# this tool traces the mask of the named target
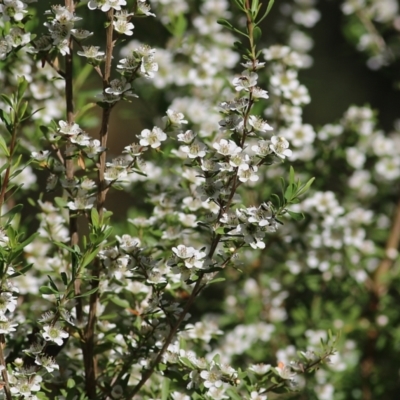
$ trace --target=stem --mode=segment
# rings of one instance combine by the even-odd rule
[[[84,360],[85,374],[86,393],[89,399],[96,399],[97,363],[97,359],[94,352],[95,342],[95,329],[97,318],[98,290],[90,296],[90,304],[88,322],[85,331],[85,342],[82,347]],[[110,9],[106,15],[108,26],[106,30],[106,52],[104,72],[102,75],[103,79],[103,90],[108,87],[111,73],[112,55],[114,45],[113,36],[113,22],[114,10]],[[104,179],[106,167],[106,150],[100,156],[99,160],[98,179],[97,208],[100,218],[102,218],[106,196],[109,187]],[[109,129],[109,122],[112,106],[103,109],[101,126],[99,134],[102,147],[106,148],[107,144]],[[98,288],[100,277],[100,263],[97,259],[94,264],[92,276],[92,288]]]
[[[144,374],[142,378],[139,382],[135,387],[132,392],[127,395],[127,399],[133,399],[134,397],[152,375],[156,367],[159,363],[165,351],[168,347],[176,333],[194,301],[198,294],[201,290],[202,277],[199,277],[182,313],[179,316],[175,324],[168,335],[162,348],[148,370]]]
[[[5,338],[4,334],[0,334],[0,363],[4,368],[2,371],[2,376],[4,383],[4,390],[6,397],[7,400],[11,400],[12,398],[8,379],[8,375],[3,349],[5,346]]]
[[[6,170],[5,173],[3,181],[1,185],[0,196],[0,218],[2,214],[2,208],[5,201],[6,194],[8,185],[9,183],[12,164],[12,159],[16,147],[16,143],[17,129],[19,122],[16,116],[16,118],[15,122],[13,126],[13,130],[11,136],[11,140],[9,148],[9,152],[10,154],[8,158],[9,164],[9,165]],[[17,115],[17,111],[15,114]]]
[[[370,316],[370,320],[374,326],[376,314],[379,308],[381,298],[386,294],[390,282],[387,280],[387,275],[394,262],[393,254],[397,252],[400,242],[400,197],[395,210],[393,222],[385,248],[385,256],[381,261],[375,272],[373,277],[368,286],[370,293],[370,297],[368,309]],[[373,326],[367,331],[367,340],[365,346],[364,355],[361,365],[361,371],[363,380],[362,387],[363,399],[370,400],[374,398],[371,383],[371,376],[374,370],[376,351],[376,347],[379,331]]]
[[[69,51],[65,57],[65,83],[66,105],[66,113],[67,123],[71,126],[74,122],[73,86],[73,41],[70,37],[68,44]],[[75,211],[69,210],[69,223],[70,241],[71,247],[78,244],[79,240],[77,214]],[[67,180],[74,180],[75,170],[73,159],[66,157],[65,161],[66,175]],[[83,317],[82,308],[82,301],[80,297],[76,298],[76,307],[75,305],[77,319],[80,323]],[[65,0],[65,5],[72,14],[75,10],[74,0]],[[81,294],[81,288],[80,290],[81,283],[80,279],[76,279],[74,283],[75,287],[75,296],[79,296]],[[67,145],[66,152],[68,155],[71,145]]]

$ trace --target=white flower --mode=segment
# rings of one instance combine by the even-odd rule
[[[226,156],[232,156],[242,151],[241,147],[237,146],[235,142],[231,140],[221,139],[219,143],[214,143],[213,146],[217,151],[218,153],[223,155]]]
[[[246,182],[249,180],[253,182],[257,181],[259,178],[258,174],[257,176],[258,167],[256,166],[252,166],[247,169],[243,169],[239,168],[238,173],[239,180],[242,182]]]
[[[132,36],[134,27],[133,23],[126,21],[122,19],[116,19],[118,20],[114,20],[113,23],[115,30],[121,34],[124,34],[128,36]]]
[[[83,51],[78,51],[77,54],[84,57],[91,59],[101,60],[105,54],[105,52],[98,50],[101,48],[98,46],[83,46]]]
[[[298,147],[302,147],[308,144],[313,143],[316,135],[314,130],[312,126],[308,124],[303,124],[296,122],[287,128],[280,131],[281,136],[285,137],[293,146]]]
[[[193,247],[187,247],[184,245],[178,245],[177,247],[173,247],[172,250],[176,255],[178,257],[184,259],[188,258],[193,257],[196,251]]]
[[[200,376],[204,381],[203,383],[206,388],[216,387],[217,388],[221,387],[223,383],[222,378],[222,373],[220,369],[214,364],[210,369],[209,371],[205,370],[201,371]]]
[[[60,322],[56,322],[53,326],[46,324],[43,328],[42,336],[46,341],[50,341],[54,342],[58,345],[61,346],[63,343],[63,339],[68,337],[69,336],[68,332],[64,331],[61,326]]]
[[[232,83],[235,87],[236,92],[237,91],[241,91],[242,90],[249,91],[249,89],[257,84],[258,75],[254,72],[245,71],[239,77],[235,77],[232,82]]]
[[[388,180],[394,180],[400,177],[400,157],[385,157],[376,163],[375,168],[376,172],[381,176]]]
[[[273,136],[271,139],[271,143],[269,146],[270,150],[276,154],[279,158],[285,159],[285,157],[289,157],[292,155],[292,151],[289,148],[289,143],[285,138],[281,136],[277,137],[278,136]]]
[[[93,35],[93,32],[88,31],[83,29],[71,29],[71,33],[75,38],[79,40],[83,40]]]
[[[17,324],[12,324],[10,320],[4,315],[1,315],[0,313],[0,334],[7,334],[11,332],[15,332],[16,331],[15,327],[19,325]]]
[[[206,147],[198,142],[194,142],[189,146],[181,146],[180,149],[185,153],[186,153],[189,158],[195,158],[199,157],[201,158],[205,157],[206,153]]]
[[[0,4],[0,14],[2,14],[2,17],[4,21],[8,21],[11,19],[15,21],[21,21],[26,13],[27,13],[27,9],[26,11],[27,6],[23,1],[17,0],[3,0],[3,4]]]
[[[112,8],[116,10],[121,10],[121,6],[127,5],[126,0],[90,0],[88,4],[88,8],[91,10],[94,10],[98,8],[102,10],[100,11],[107,12]]]
[[[251,148],[256,154],[257,156],[264,157],[271,153],[270,146],[269,148],[270,142],[265,140],[260,140],[257,145],[253,145]]]
[[[248,121],[249,123],[254,129],[258,131],[265,132],[271,130],[273,130],[273,128],[265,121],[263,119],[253,115],[250,115]]]
[[[59,366],[58,365],[55,361],[54,358],[43,355],[37,354],[35,360],[35,364],[43,366],[47,371],[48,372],[52,372],[56,369],[59,370]]]
[[[167,139],[167,135],[159,128],[158,127],[154,127],[151,132],[149,129],[144,129],[138,137],[140,140],[140,145],[145,146],[151,146],[152,148],[156,148],[160,146],[161,145],[161,141],[165,141]]]
[[[121,79],[114,79],[110,82],[110,86],[105,89],[105,93],[117,96],[119,96],[123,94],[128,94],[132,95],[132,93],[130,93],[131,89],[131,87],[130,82],[129,84],[123,76]]]
[[[251,90],[253,98],[263,98],[268,99],[269,97],[268,92],[265,90],[264,90],[257,86],[253,86]]]

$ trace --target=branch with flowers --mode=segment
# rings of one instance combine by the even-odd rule
[[[367,263],[373,252],[360,225],[370,223],[369,214],[353,206],[352,200],[323,187],[344,157],[358,173],[368,155],[379,173],[392,180],[396,178],[395,135],[387,143],[375,129],[375,114],[367,107],[350,107],[339,123],[316,128],[302,121],[302,107],[310,102],[309,90],[299,82],[299,70],[312,63],[310,39],[297,26],[310,27],[320,19],[311,2],[299,2],[276,12],[289,19],[287,33],[292,45],[303,41],[300,53],[283,44],[263,47],[274,1],[263,4],[258,0],[204,1],[195,5],[181,1],[154,1],[155,11],[143,0],[115,0],[65,1],[63,5],[51,5],[45,14],[44,32],[38,24],[42,4],[26,0],[3,0],[0,5],[1,23],[0,56],[2,71],[0,158],[0,270],[2,283],[0,297],[0,360],[4,398],[63,398],[116,399],[120,398],[211,399],[235,398],[266,399],[270,393],[304,390],[311,396],[328,387],[324,364],[337,366],[337,338],[324,330],[312,329],[328,311],[334,314],[329,283],[343,274],[340,266],[352,263],[354,280],[364,276],[356,267],[358,261]],[[118,156],[112,142],[117,139],[113,116],[122,119],[125,105],[132,131],[120,140],[122,153]],[[158,44],[165,35],[165,49],[129,39],[146,35],[151,25],[159,33]],[[118,221],[119,206],[113,206],[112,198],[117,191],[134,206]],[[370,34],[379,34],[368,13],[362,8],[355,13]],[[362,187],[367,174],[353,174],[349,187]],[[337,329],[354,329],[334,318],[327,319]],[[391,251],[391,270],[395,270],[396,252]],[[356,302],[349,302],[348,309],[358,308]],[[104,25],[100,31],[91,20]],[[347,350],[354,357],[350,341]],[[305,351],[296,352],[294,343]],[[100,88],[95,97],[92,87]]]

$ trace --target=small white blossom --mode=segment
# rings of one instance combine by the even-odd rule
[[[143,146],[151,146],[152,148],[156,148],[160,146],[162,141],[164,141],[167,139],[167,135],[158,127],[154,127],[151,132],[149,129],[144,129],[138,137],[140,140],[140,144]]]
[[[277,137],[278,136],[273,136],[271,139],[271,143],[269,146],[270,150],[276,154],[279,158],[285,159],[285,157],[289,157],[292,155],[292,151],[289,148],[289,143],[285,138],[281,136]]]
[[[61,346],[63,343],[63,339],[67,338],[69,336],[68,332],[64,331],[61,326],[62,325],[58,322],[57,322],[53,325],[47,325],[49,324],[44,325],[42,335],[45,340],[54,342],[58,345]]]

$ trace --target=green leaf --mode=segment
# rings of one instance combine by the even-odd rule
[[[269,13],[271,9],[274,4],[274,1],[276,0],[269,0],[269,2],[266,10],[264,14],[260,19],[260,20],[257,21],[257,25],[261,23],[266,17]]]
[[[12,99],[8,96],[4,94],[0,94],[0,98],[7,104],[12,108],[13,108],[13,103]]]
[[[23,97],[25,92],[28,86],[28,81],[22,76],[21,75],[18,79],[17,97],[19,102]]]
[[[304,215],[303,213],[291,212],[293,211],[286,210],[287,212],[291,217],[292,218],[297,221],[303,220],[304,219]]]
[[[221,18],[217,19],[217,21],[218,24],[223,26],[229,29],[233,30],[234,28],[232,24],[228,21],[226,19]]]
[[[81,262],[81,267],[84,268],[89,264],[90,264],[93,259],[95,258],[100,250],[100,247],[97,248],[88,254],[86,254],[83,258]]]
[[[289,184],[293,185],[295,182],[295,172],[292,166],[290,166],[289,179]]]
[[[24,267],[17,271],[13,274],[8,277],[11,278],[22,275],[30,269],[32,268],[33,264],[29,264],[25,266]]]
[[[10,155],[9,150],[5,141],[3,137],[3,136],[0,135],[0,147],[3,151],[6,156],[8,157]]]
[[[296,196],[299,196],[307,192],[310,187],[314,181],[315,179],[315,177],[313,177],[303,186],[297,191]]]
[[[225,278],[221,277],[219,278],[217,278],[212,280],[207,284],[214,284],[212,283],[222,282],[226,280]]]
[[[167,379],[165,376],[162,380],[162,387],[161,396],[161,400],[167,400],[169,395],[170,389],[170,379]]]
[[[99,227],[99,215],[97,210],[96,207],[93,207],[91,210],[91,221],[94,227]]]
[[[51,294],[58,295],[59,293],[59,292],[48,286],[42,286],[39,288],[39,292],[42,294],[47,295],[53,295]]]
[[[51,288],[53,288],[56,292],[60,292],[59,291],[57,286],[50,275],[47,275],[47,277],[48,277]]]
[[[289,184],[285,191],[284,196],[284,198],[288,201],[290,201],[292,199],[293,193],[293,185]]]
[[[7,223],[5,224],[8,225],[12,221],[17,214],[21,214],[20,213],[23,208],[23,204],[19,204],[13,207],[13,208],[3,215],[0,217],[3,218],[7,217],[8,219]]]
[[[96,287],[80,295],[76,296],[73,297],[76,298],[85,297],[90,295],[98,291],[99,289],[99,287]]]
[[[259,41],[262,36],[262,30],[257,26],[256,26],[253,31],[253,36],[255,43],[259,42]]]
[[[66,287],[68,284],[68,278],[66,273],[65,272],[61,272],[61,278],[63,282],[63,283]]]
[[[20,121],[22,120],[24,116],[28,106],[28,102],[27,101],[23,101],[20,106],[18,110],[17,116]]]
[[[126,300],[119,297],[114,296],[109,299],[114,303],[114,304],[122,308],[127,309],[131,307],[129,302]]]
[[[70,377],[67,381],[67,388],[70,389],[74,388],[75,386],[75,381],[71,378]]]
[[[68,246],[61,242],[56,241],[52,242],[57,246],[66,250],[71,253],[75,253],[75,250],[72,248]]]
[[[235,390],[231,388],[232,389],[228,389],[226,393],[228,394],[230,399],[235,400],[242,400],[242,397],[237,394]]]

